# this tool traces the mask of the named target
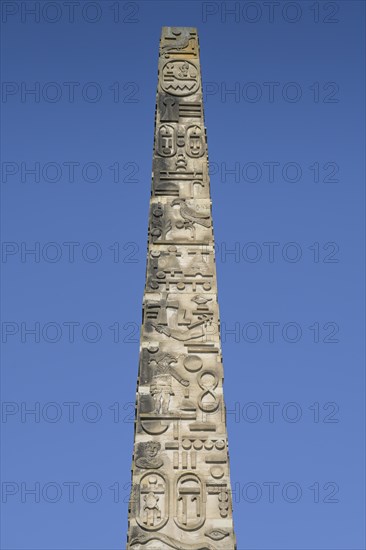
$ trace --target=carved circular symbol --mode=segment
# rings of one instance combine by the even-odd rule
[[[218,450],[222,450],[224,449],[226,445],[224,440],[218,440],[215,445]]]
[[[148,345],[148,349],[150,353],[155,353],[159,350],[159,346],[155,344],[151,343]]]
[[[190,372],[195,372],[199,371],[202,367],[203,363],[201,358],[199,356],[193,355],[189,355],[184,359],[183,363],[185,368]]]
[[[191,449],[192,445],[191,441],[189,439],[185,439],[182,441],[182,445],[183,449],[187,450]]]
[[[203,445],[203,442],[200,440],[196,440],[195,442],[194,440],[193,446],[195,450],[199,450],[202,449]]]
[[[205,449],[208,450],[212,450],[214,445],[213,441],[209,440],[207,440],[204,445]]]
[[[211,476],[216,479],[219,479],[223,477],[224,473],[224,471],[222,467],[220,466],[213,466],[210,470]]]
[[[178,290],[184,290],[185,288],[185,284],[183,282],[179,282],[177,285]]]
[[[168,62],[162,67],[161,82],[161,86],[164,91],[174,96],[184,97],[193,94],[198,90],[199,86],[198,70],[192,62],[184,60],[173,60]]]

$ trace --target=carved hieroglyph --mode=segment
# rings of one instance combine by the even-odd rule
[[[150,209],[146,288],[144,296],[139,369],[136,403],[135,439],[132,470],[132,489],[130,498],[127,549],[232,550],[236,548],[233,528],[227,435],[223,394],[223,372],[219,328],[219,318],[208,168],[207,144],[203,116],[202,91],[197,30],[189,27],[164,27],[161,34],[156,112],[152,190]]]

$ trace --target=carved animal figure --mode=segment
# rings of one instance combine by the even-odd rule
[[[173,27],[171,29],[171,34],[176,38],[171,43],[163,45],[161,48],[162,52],[167,53],[169,50],[176,49],[180,50],[185,48],[188,44],[191,37],[190,32],[188,28],[178,30],[177,28]],[[170,38],[169,36],[165,39]]]
[[[185,199],[175,199],[171,202],[172,206],[180,205],[180,216],[184,219],[186,227],[192,227],[195,223],[207,228],[211,227],[211,219],[210,212],[198,212],[191,208],[187,205]]]

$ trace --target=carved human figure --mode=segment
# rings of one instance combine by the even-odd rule
[[[148,469],[155,469],[160,468],[163,464],[163,460],[157,456],[161,448],[160,442],[154,441],[147,441],[139,444],[140,449],[143,453],[143,456],[138,457],[136,460],[136,465],[141,468]]]
[[[174,395],[172,385],[172,377],[173,377],[184,386],[189,386],[189,381],[183,378],[175,369],[173,365],[177,364],[177,360],[173,355],[165,354],[162,357],[150,360],[149,364],[153,367],[153,372],[154,372],[150,386],[150,392],[154,400],[155,409],[155,413],[160,414],[167,414],[169,411],[170,396]]]

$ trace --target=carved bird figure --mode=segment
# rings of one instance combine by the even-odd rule
[[[198,212],[191,208],[187,205],[185,199],[175,199],[171,202],[172,206],[180,205],[180,214],[185,222],[185,226],[190,227],[195,223],[207,228],[211,227],[211,218],[210,213],[204,212]]]
[[[191,37],[189,29],[185,28],[180,30],[175,27],[171,27],[171,36],[165,37],[173,41],[169,44],[163,45],[161,49],[165,53],[172,49],[184,49],[188,44]]]

